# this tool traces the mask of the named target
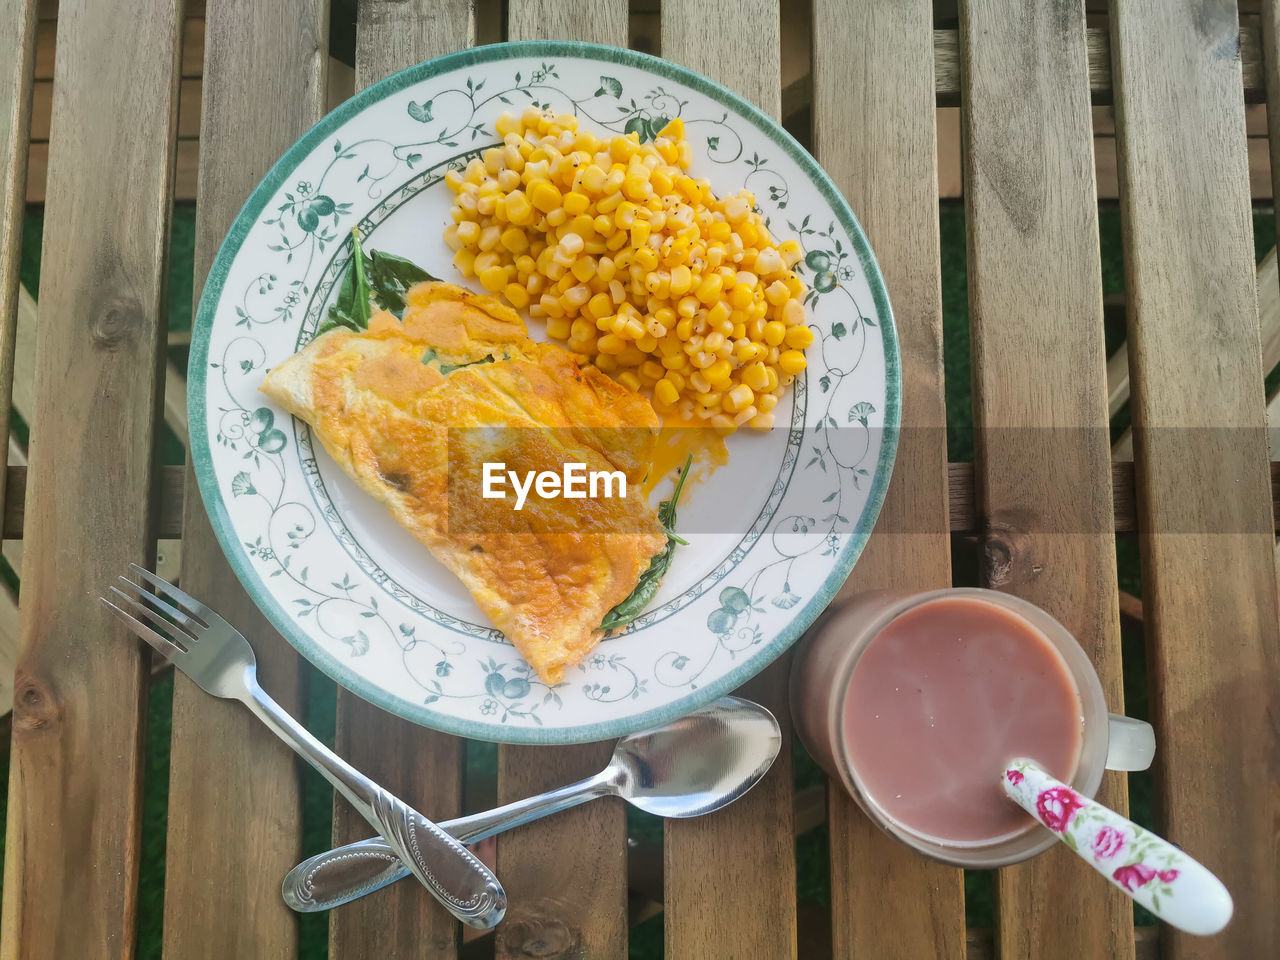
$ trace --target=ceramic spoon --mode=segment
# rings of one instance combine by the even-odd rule
[[[1001,780],[1005,793],[1112,883],[1164,921],[1188,933],[1208,936],[1225,928],[1233,912],[1232,898],[1222,882],[1203,866],[1169,842],[1140,827],[1114,811],[1082,795],[1029,760],[1017,758],[1006,767]]]
[[[781,734],[776,719],[763,706],[728,696],[664,726],[628,736],[618,742],[610,762],[599,774],[570,785],[484,812],[437,824],[445,831],[466,845],[602,796],[619,796],[641,811],[667,818],[691,818],[722,808],[749,790],[768,770],[781,747]],[[299,912],[322,911],[349,902],[408,875],[402,863],[380,837],[347,845],[301,862],[283,879],[282,894],[287,905]]]

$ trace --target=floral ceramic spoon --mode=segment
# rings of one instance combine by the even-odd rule
[[[1111,882],[1164,921],[1190,934],[1211,935],[1226,927],[1234,907],[1229,892],[1217,877],[1174,845],[1140,827],[1110,809],[1083,796],[1027,759],[1016,759],[1008,765],[1001,780],[1006,794]]]

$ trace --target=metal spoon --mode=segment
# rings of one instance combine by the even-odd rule
[[[781,747],[781,732],[776,720],[763,706],[728,696],[661,727],[633,734],[618,741],[609,764],[598,774],[560,789],[437,825],[466,845],[602,796],[619,796],[638,809],[665,818],[688,818],[718,810],[744,794],[765,775]],[[409,875],[402,863],[381,837],[350,844],[308,859],[291,869],[281,888],[286,905],[299,912],[319,912],[351,901]]]

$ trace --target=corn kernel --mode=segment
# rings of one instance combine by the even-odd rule
[[[560,207],[562,196],[558,188],[548,180],[537,180],[530,184],[528,191],[528,197],[534,208],[545,213],[549,213]]]
[[[786,333],[785,340],[786,345],[796,350],[804,350],[814,342],[814,333],[810,327],[803,325],[789,327]]]
[[[786,374],[796,375],[805,369],[807,362],[803,354],[797,350],[785,350],[779,356],[778,361],[778,365]]]
[[[639,392],[641,385],[639,377],[634,373],[628,370],[618,374],[616,378],[620,384],[635,392]]]
[[[500,266],[492,266],[478,272],[477,276],[484,288],[491,293],[497,293],[503,290],[508,281],[507,268]]]
[[[567,340],[570,334],[571,324],[567,318],[549,318],[546,323],[546,330],[549,337],[561,340]]]
[[[752,389],[744,384],[738,384],[727,393],[723,402],[724,409],[731,413],[737,413],[745,410],[753,404],[755,398]]]
[[[612,355],[616,355],[622,353],[626,345],[624,341],[615,334],[610,333],[600,337],[597,343],[597,349],[602,353]]]
[[[573,190],[564,195],[563,202],[564,207],[569,214],[573,216],[584,214],[590,205],[590,201],[586,194]]]
[[[669,407],[674,405],[679,398],[679,391],[672,381],[664,377],[656,382],[654,386],[654,399],[659,405]]]
[[[532,222],[532,207],[525,193],[519,190],[511,190],[505,197],[504,209],[507,220],[514,225],[524,225]]]
[[[528,239],[523,229],[516,227],[510,227],[500,233],[500,241],[502,246],[513,253],[521,253],[528,248]]]
[[[469,249],[464,248],[457,251],[454,256],[453,261],[454,266],[466,277],[472,276],[474,272],[474,265],[476,257],[475,253]]]
[[[791,296],[791,291],[783,281],[779,280],[775,280],[765,289],[765,297],[768,302],[775,306],[780,306],[788,300]]]
[[[723,284],[722,278],[717,274],[712,274],[704,276],[696,292],[697,299],[704,304],[710,305],[720,296]]]
[[[705,375],[709,383],[715,386],[723,386],[729,381],[731,374],[731,366],[729,361],[718,359],[706,366],[705,371]]]
[[[524,286],[516,283],[508,283],[503,290],[503,295],[511,305],[517,309],[522,309],[528,306],[530,302],[530,297],[529,293]]]
[[[612,313],[614,305],[608,294],[603,292],[596,294],[589,299],[583,311],[594,318],[600,318],[605,317]]]

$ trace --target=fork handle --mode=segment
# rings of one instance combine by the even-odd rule
[[[328,780],[383,837],[406,868],[460,921],[482,931],[496,925],[505,914],[506,898],[502,886],[490,870],[448,833],[385,789],[374,783],[328,748],[265,693],[251,675],[248,681],[248,697],[243,701],[256,716]]]

